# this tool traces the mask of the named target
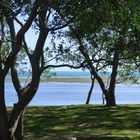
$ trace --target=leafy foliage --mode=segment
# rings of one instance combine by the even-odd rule
[[[78,54],[72,53],[74,57],[70,57],[72,61],[77,61],[77,63],[83,62],[82,61],[83,57],[78,53],[79,49],[77,39],[74,32],[78,33],[79,39],[81,39],[90,58],[90,59],[95,67],[96,67],[97,62],[99,62],[99,69],[102,67],[107,70],[111,68],[112,66],[113,56],[116,46],[119,51],[120,54],[119,59],[119,68],[125,72],[123,73],[127,73],[125,77],[128,76],[128,80],[131,77],[127,75],[128,74],[131,74],[126,72],[127,70],[127,65],[125,65],[125,63],[129,63],[132,67],[131,71],[133,71],[134,62],[139,70],[139,60],[140,52],[139,39],[140,41],[139,34],[140,30],[139,29],[139,15],[140,11],[139,8],[140,2],[138,1],[132,2],[134,1],[121,1],[123,0],[115,1],[110,1],[102,0],[100,1],[85,1],[84,5],[86,5],[86,9],[83,9],[84,12],[75,18],[69,29],[71,30],[66,30],[66,36],[70,37],[69,38],[69,41],[74,41],[73,45],[77,46],[77,50],[73,51],[77,53]],[[67,16],[67,12],[63,10],[63,11],[60,10],[61,16],[64,18],[68,17]],[[68,56],[70,56],[69,53]],[[70,29],[73,28],[72,30]],[[77,59],[80,58],[82,59]]]

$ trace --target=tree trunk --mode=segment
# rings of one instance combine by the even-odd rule
[[[116,106],[115,93],[116,92],[108,92],[106,96],[105,97],[106,101],[106,105],[107,107]]]
[[[5,110],[4,109],[3,110],[1,106],[0,113],[0,140],[11,140],[10,137],[10,132],[8,128],[8,124],[7,117],[5,114]]]
[[[6,108],[5,102],[4,91],[5,93],[4,88],[4,79],[1,75],[0,78],[0,140],[10,140],[10,133],[8,125],[8,120]],[[2,74],[1,72],[0,74]]]
[[[117,46],[114,51],[113,61],[112,70],[110,84],[108,89],[107,98],[106,96],[107,101],[106,105],[110,107],[111,106],[116,106],[115,95],[115,90],[116,82],[117,72],[119,61],[119,50]]]
[[[91,70],[91,73],[95,78],[98,82],[105,97],[107,92],[107,91],[105,87],[105,85],[103,79],[99,76],[97,71],[96,70],[96,69],[92,63],[92,61],[91,61],[89,56],[87,52],[88,51],[86,51],[84,46],[79,38],[77,38],[79,42],[80,46],[79,47],[80,52],[82,53],[86,60],[88,65]]]
[[[105,96],[102,92],[102,103],[104,106],[105,102]]]
[[[92,82],[91,85],[90,89],[88,93],[88,98],[87,96],[86,104],[89,104],[92,93],[94,87],[95,77],[93,78],[91,77]]]
[[[23,121],[24,111],[23,114],[20,116],[17,126],[15,133],[15,137],[14,135],[15,140],[23,140],[24,136],[23,138]]]

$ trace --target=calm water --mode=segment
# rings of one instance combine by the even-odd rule
[[[80,104],[84,104],[86,99],[90,84],[86,83],[41,83],[37,93],[36,95],[30,104],[31,105],[65,105]],[[136,85],[128,86],[122,84],[118,84],[116,88],[116,98],[117,104],[140,104],[140,85]],[[6,84],[6,103],[8,106],[12,106],[17,100],[16,93],[13,87],[12,83],[8,82]],[[98,84],[96,84],[94,89],[93,92],[90,104],[102,104],[102,96],[101,98],[102,93]]]
[[[89,77],[90,79],[90,72],[88,71],[84,71],[80,70],[82,71],[55,71],[53,72],[57,75],[54,77],[61,78],[85,78]],[[27,72],[22,72],[24,73],[20,72],[19,75],[19,76],[23,78],[27,78],[29,75],[29,73]],[[104,77],[108,77],[110,74],[110,72],[105,73],[107,74],[99,73],[100,76]],[[140,73],[136,73],[134,74],[138,77],[140,77]],[[7,77],[10,77],[10,74],[8,74]],[[45,76],[44,73],[43,75]]]

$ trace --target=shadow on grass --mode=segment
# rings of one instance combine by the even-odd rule
[[[43,137],[46,136],[50,137],[50,140],[53,138],[54,140],[58,138],[60,140],[69,136],[74,136],[78,138],[76,139],[83,140],[97,140],[101,139],[106,140],[112,140],[135,139],[140,139],[140,132],[139,134],[140,126],[140,105],[134,106],[121,106],[117,108],[108,109],[108,108],[102,106],[82,105],[80,106],[74,106],[52,107],[34,107],[28,108],[28,109],[25,115],[25,134],[27,137],[31,137],[44,140],[43,139]]]

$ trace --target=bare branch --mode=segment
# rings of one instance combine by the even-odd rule
[[[48,14],[46,20],[48,22],[50,16],[52,11],[51,8],[48,10]]]
[[[31,61],[31,54],[29,52],[28,46],[25,39],[25,35],[23,38],[24,48],[27,54],[30,61]],[[14,18],[18,24],[22,27],[23,27],[23,25],[21,21],[15,17]]]
[[[63,25],[56,27],[49,28],[49,31],[54,31],[59,30],[66,27],[72,22],[73,18],[72,18]]]
[[[79,66],[75,66],[67,64],[63,64],[59,65],[49,65],[43,68],[43,70],[47,69],[48,68],[55,68],[64,67],[68,67],[74,69],[78,69],[82,67],[81,65]]]
[[[110,65],[108,64],[104,64],[103,66],[97,69],[97,71],[99,71],[108,66]]]
[[[24,35],[28,30],[30,27],[33,21],[37,14],[37,10],[39,5],[38,6],[37,1],[35,2],[29,17],[27,21],[19,31],[17,34],[16,38],[16,42],[13,48],[13,50],[9,55],[5,64],[5,66],[3,70],[4,72],[4,74],[5,76],[8,72],[13,60],[17,54],[20,50],[21,47],[19,46],[21,46]]]
[[[26,42],[25,37],[23,38],[24,48],[27,54],[30,61],[31,61],[31,55],[29,51],[28,46]]]
[[[41,68],[43,68],[45,64],[44,55],[44,53],[42,53],[41,56]]]
[[[45,62],[45,63],[49,63],[51,61],[55,59],[59,56],[61,55],[59,54],[57,54],[57,55]]]
[[[23,24],[20,20],[15,17],[14,18],[15,20],[22,28]]]
[[[51,64],[46,66],[41,69],[41,74],[45,69],[52,68],[57,68],[64,67],[68,67],[72,69],[79,69],[83,67],[85,62],[84,60],[79,66],[69,65],[71,64],[65,64],[55,65],[51,65]]]

